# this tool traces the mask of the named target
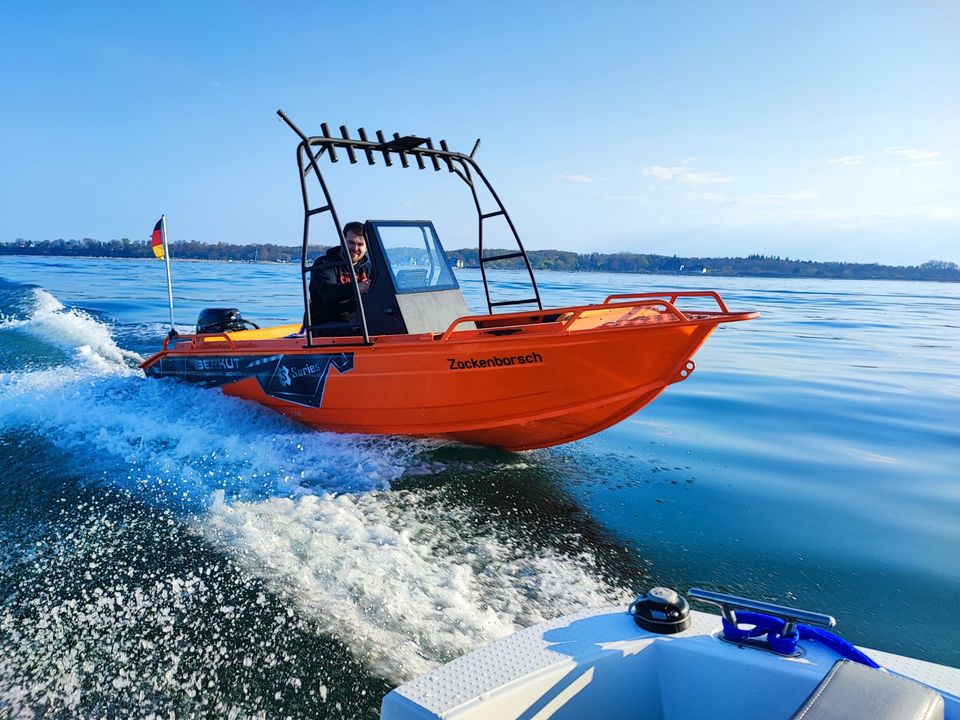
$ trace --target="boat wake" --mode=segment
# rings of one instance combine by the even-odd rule
[[[21,304],[25,318],[0,316],[0,329],[19,329],[51,345],[76,353],[89,363],[98,366],[104,372],[114,372],[122,368],[131,369],[144,360],[139,354],[119,348],[111,334],[110,327],[82,310],[75,308],[68,309],[54,296],[40,288],[33,288]]]
[[[578,609],[623,601],[626,592],[601,578],[590,552],[571,534],[561,548],[523,538],[524,529],[471,506],[469,496],[448,497],[428,482],[404,489],[396,482],[410,476],[422,480],[436,442],[314,432],[261,408],[211,390],[164,380],[147,382],[136,366],[139,356],[117,345],[114,328],[80,309],[68,309],[46,291],[34,289],[18,309],[0,318],[0,439],[2,450],[29,466],[20,475],[56,480],[50,512],[61,522],[74,512],[88,519],[70,542],[62,540],[35,551],[36,536],[0,529],[11,543],[0,559],[15,602],[30,609],[28,621],[10,605],[0,614],[0,700],[52,710],[78,700],[79,687],[106,702],[134,689],[157,698],[223,672],[227,655],[186,634],[162,638],[166,616],[186,627],[209,628],[210,608],[190,596],[233,608],[214,632],[244,636],[238,643],[261,643],[275,655],[285,653],[281,623],[261,631],[230,619],[259,604],[264,592],[282,607],[269,616],[296,616],[301,632],[317,632],[337,643],[373,677],[399,682],[519,628]],[[173,533],[228,561],[192,567],[160,551],[149,574],[138,565],[144,544]],[[119,520],[95,503],[81,510],[63,504],[71,483],[92,492],[132,498],[140,509]],[[192,677],[155,666],[130,649],[143,640],[179,657],[192,651],[166,643],[199,643]],[[209,566],[243,577],[237,587],[263,587],[228,600],[211,584]],[[23,677],[24,668],[42,667],[50,652],[64,659],[40,680]],[[90,645],[113,651],[119,670],[89,661]],[[80,582],[89,602],[54,601]],[[263,689],[260,706],[268,706],[274,690]],[[11,370],[11,352],[22,354]],[[246,695],[243,707],[259,706]],[[217,704],[221,715],[233,705]]]
[[[317,619],[325,631],[345,642],[358,659],[376,675],[398,683],[520,628],[585,607],[595,607],[623,601],[626,592],[605,584],[591,570],[595,561],[588,551],[574,557],[548,547],[533,549],[514,540],[471,508],[448,505],[426,492],[397,491],[350,495],[312,495],[295,499],[275,498],[255,503],[216,503],[198,530],[213,542],[232,548],[240,563],[306,614]]]

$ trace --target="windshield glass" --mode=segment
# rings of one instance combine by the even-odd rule
[[[425,222],[378,221],[372,223],[381,244],[397,293],[406,293],[459,288],[432,223]]]

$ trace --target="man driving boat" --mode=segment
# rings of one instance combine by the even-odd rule
[[[361,293],[367,293],[370,286],[372,267],[368,256],[363,223],[353,221],[346,224],[342,230],[350,257],[349,261],[344,258],[342,246],[335,246],[328,249],[325,255],[316,259],[311,269],[310,289],[310,311],[312,323],[316,325],[331,322],[355,322],[356,296],[351,283],[350,263],[352,263]]]

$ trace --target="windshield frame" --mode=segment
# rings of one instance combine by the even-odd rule
[[[459,290],[460,286],[452,269],[445,250],[431,221],[370,220],[367,225],[372,229],[378,249],[390,274],[396,294],[407,294],[453,290]],[[390,250],[385,243],[381,228],[416,228],[420,230],[423,242],[423,248],[431,264],[426,268],[426,277],[430,278],[435,272],[438,280],[435,284],[409,284],[410,280],[402,275],[404,269],[395,265],[391,257]],[[438,266],[433,266],[432,262],[437,262]]]

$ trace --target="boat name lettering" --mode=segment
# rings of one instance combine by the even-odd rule
[[[207,359],[190,359],[191,364],[195,370],[211,370],[232,369],[236,370],[240,368],[240,362],[238,358],[211,358]]]
[[[458,360],[455,358],[447,358],[450,370],[480,369],[542,363],[544,358],[537,352],[533,352],[525,355],[499,356],[493,356],[486,358],[469,358],[465,360]]]

